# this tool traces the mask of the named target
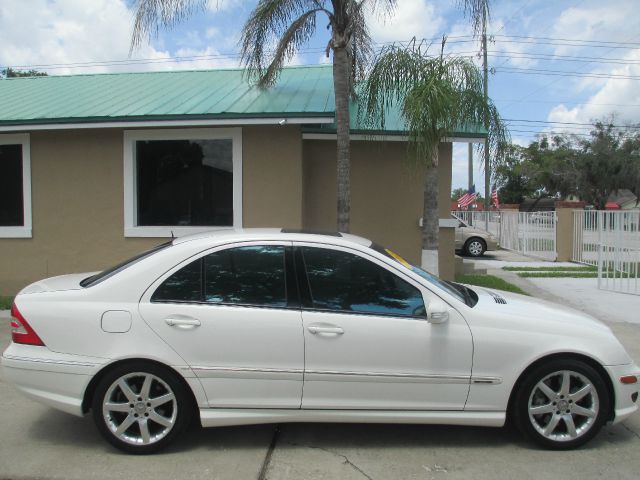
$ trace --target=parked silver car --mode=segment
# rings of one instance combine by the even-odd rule
[[[467,223],[452,215],[452,217],[459,222],[455,230],[455,249],[462,252],[466,255],[474,257],[478,257],[483,255],[485,251],[497,250],[498,244],[498,239],[486,231],[469,225]]]

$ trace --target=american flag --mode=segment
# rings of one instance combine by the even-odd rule
[[[472,185],[470,189],[463,195],[457,200],[457,202],[460,208],[466,208],[470,205],[475,201],[477,197],[477,193],[475,191],[475,185]]]
[[[496,185],[493,185],[491,193],[491,203],[497,208],[499,208],[500,207],[497,189]]]

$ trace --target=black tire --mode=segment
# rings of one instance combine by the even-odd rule
[[[556,359],[545,363],[532,370],[526,377],[516,393],[511,413],[513,422],[524,435],[545,448],[559,450],[568,450],[582,446],[597,435],[609,416],[611,400],[604,380],[597,370],[588,364],[577,359]],[[569,373],[569,395],[561,395],[565,372]],[[595,395],[590,393],[577,400],[581,389],[587,387],[585,380],[590,384]],[[537,386],[543,381],[557,397],[551,398]],[[533,409],[541,409],[553,408],[551,412],[530,414],[530,402]],[[554,421],[558,425],[545,436],[546,429],[552,426]],[[588,410],[592,412],[592,416],[582,415]],[[569,410],[559,410],[565,407]],[[578,408],[582,409],[577,413]]]
[[[478,237],[472,237],[465,242],[464,249],[465,255],[473,257],[479,257],[483,255],[487,249],[486,242],[482,239]]]
[[[166,367],[143,361],[134,361],[118,366],[104,375],[97,385],[92,401],[92,415],[98,429],[105,439],[117,448],[125,452],[135,454],[150,454],[165,448],[189,426],[193,415],[193,403],[177,373]],[[133,400],[125,394],[124,388],[115,383],[124,378],[130,389],[129,394],[135,394],[137,398]],[[146,378],[150,378],[147,397],[142,398],[143,386]],[[114,429],[126,423],[130,426],[119,435]],[[113,410],[102,406],[108,401]]]

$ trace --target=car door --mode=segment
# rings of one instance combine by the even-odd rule
[[[302,271],[301,296],[305,343],[305,370],[302,409],[350,409],[463,410],[468,395],[472,361],[472,340],[470,331],[464,319],[455,309],[451,308],[449,322],[431,325],[426,319],[425,309],[429,302],[441,301],[438,297],[403,272],[400,264],[397,269],[357,250],[315,244],[299,244],[295,246],[297,271]]]
[[[139,306],[141,315],[151,328],[182,356],[202,382],[211,407],[265,408],[299,408],[301,402],[304,358],[304,344],[301,315],[297,298],[297,289],[288,288],[287,284],[294,281],[290,242],[245,242],[240,245],[229,245],[201,253],[177,266],[157,281],[144,295]]]

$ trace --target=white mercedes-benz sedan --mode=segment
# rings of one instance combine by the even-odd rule
[[[90,412],[101,434],[116,447],[131,453],[151,453],[171,443],[196,416],[204,427],[281,422],[372,422],[470,425],[499,427],[511,419],[526,436],[549,448],[574,448],[594,437],[605,422],[620,422],[637,410],[640,371],[607,326],[579,312],[524,296],[445,282],[410,264],[391,251],[357,236],[284,230],[226,230],[178,238],[101,273],[58,276],[32,284],[17,294],[12,311],[12,342],[1,358],[6,376],[24,395],[79,417]]]

